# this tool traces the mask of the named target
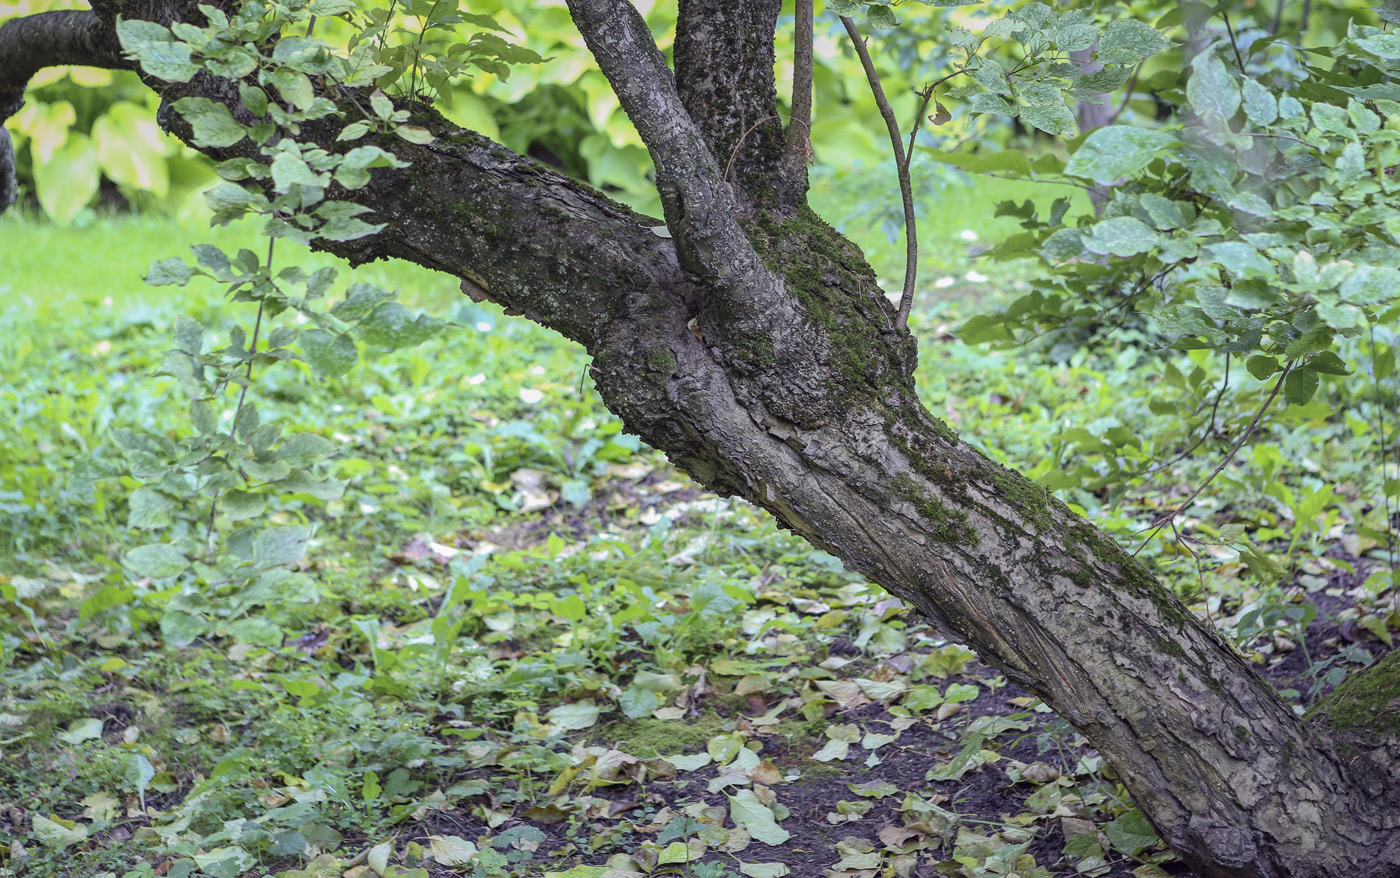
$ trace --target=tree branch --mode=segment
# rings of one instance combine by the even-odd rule
[[[45,67],[65,65],[95,66],[111,69],[131,69],[133,65],[123,57],[113,32],[91,11],[64,10],[45,12],[10,20],[0,26],[0,126],[22,108],[24,91],[33,75]],[[16,202],[18,191],[12,141],[8,133],[0,133],[0,213]]]
[[[811,156],[810,131],[812,113],[813,55],[814,21],[813,0],[796,0],[794,38],[794,67],[791,100],[791,115],[784,152],[784,171],[790,187],[800,187],[804,192],[807,184],[807,164]]]
[[[901,325],[907,323],[912,307],[913,295],[917,277],[918,250],[916,221],[910,175],[900,130],[894,111],[885,95],[878,75],[866,45],[853,20],[845,15],[841,19],[864,70],[875,100],[887,127],[892,146],[904,210],[906,241],[906,263],[902,295],[898,308],[898,320]]]
[[[735,198],[702,131],[683,105],[673,78],[643,19],[628,0],[568,0],[569,10],[586,43],[653,158],[667,225],[674,239],[682,266],[700,276],[711,288],[724,295],[730,305],[752,310],[776,303],[780,287],[766,269],[737,220]]]

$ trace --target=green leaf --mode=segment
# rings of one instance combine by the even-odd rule
[[[295,185],[324,188],[329,179],[313,171],[298,152],[288,149],[278,153],[271,165],[271,172],[276,192],[287,193]]]
[[[1074,113],[1061,103],[1057,105],[1043,106],[1026,106],[1019,109],[1019,118],[1024,122],[1051,135],[1056,136],[1076,131],[1077,125]]]
[[[1010,174],[1015,176],[1028,177],[1032,176],[1032,166],[1025,153],[1017,149],[1010,149],[989,153],[939,152],[920,148],[928,160],[953,166],[972,173],[983,173]]]
[[[1104,830],[1115,850],[1127,856],[1136,856],[1144,850],[1157,844],[1158,836],[1145,816],[1140,810],[1134,808],[1110,822]]]
[[[305,360],[323,375],[330,377],[338,377],[348,372],[356,363],[358,354],[355,342],[347,335],[340,333],[334,334],[318,329],[312,329],[303,333],[300,338],[300,346]]]
[[[545,719],[552,725],[559,729],[575,731],[589,728],[596,724],[601,714],[601,708],[590,699],[569,704],[561,705],[552,709],[545,715]]]
[[[281,646],[284,638],[284,633],[280,627],[267,619],[254,617],[242,619],[229,624],[226,628],[227,634],[241,643],[275,648]]]
[[[145,808],[145,793],[150,783],[155,777],[156,773],[154,768],[147,757],[140,753],[132,753],[127,759],[123,771],[123,777],[131,790],[135,791],[140,798],[143,811]]]
[[[1313,356],[1307,363],[1308,368],[1318,373],[1344,376],[1352,374],[1348,369],[1346,363],[1336,354],[1330,351],[1323,351]]]
[[[104,722],[99,718],[88,717],[72,721],[69,725],[67,731],[57,734],[59,740],[69,744],[75,745],[87,740],[101,739]]]
[[[394,350],[418,345],[440,332],[446,323],[423,313],[415,314],[397,302],[387,302],[379,305],[359,323],[359,336],[367,343]]]
[[[247,129],[235,120],[226,106],[203,97],[186,97],[175,102],[174,108],[191,123],[193,130],[193,139],[196,146],[223,148],[235,145],[247,135]]]
[[[46,214],[58,224],[67,224],[76,219],[97,193],[101,175],[97,152],[89,136],[76,132],[69,132],[63,145],[54,151],[47,161],[36,162],[33,167],[35,191],[41,206]]]
[[[144,70],[153,76],[169,82],[186,82],[198,72],[198,65],[191,61],[191,50],[189,45],[176,41],[170,30],[156,22],[140,19],[127,19],[118,22],[116,27],[119,40],[125,53],[139,59]]]
[[[1240,86],[1231,75],[1213,47],[1198,54],[1192,61],[1192,74],[1187,83],[1187,96],[1192,109],[1201,116],[1227,120],[1234,116],[1241,103]]]
[[[1278,102],[1274,95],[1253,79],[1245,79],[1243,83],[1243,104],[1246,116],[1249,121],[1257,125],[1265,126],[1273,124],[1278,119]]]
[[[1175,137],[1167,132],[1122,125],[1112,125],[1095,130],[1087,137],[1065,166],[1065,174],[1095,181],[1104,185],[1116,183],[1120,178],[1129,177],[1148,166],[1160,151],[1180,144]]]
[[[1273,265],[1251,245],[1240,241],[1227,241],[1222,243],[1209,245],[1201,248],[1201,258],[1217,262],[1229,272],[1239,278],[1258,277],[1275,277]]]
[[[1082,237],[1085,248],[1094,253],[1126,257],[1147,252],[1157,246],[1162,238],[1160,233],[1134,217],[1116,217],[1100,222],[1086,231]]]
[[[36,813],[32,816],[31,825],[32,834],[46,847],[63,849],[69,845],[87,841],[88,827],[82,824],[64,825],[72,821],[59,822]]]
[[[755,792],[745,788],[734,795],[728,796],[730,807],[730,817],[734,824],[747,830],[753,839],[772,846],[780,845],[791,839],[791,834],[779,826],[775,818],[773,811],[759,801]]]
[[[656,693],[648,690],[632,686],[624,690],[619,698],[618,704],[625,716],[630,719],[636,719],[648,716],[660,707],[660,701]]]
[[[175,507],[174,500],[164,493],[150,486],[144,486],[132,492],[128,499],[128,527],[136,529],[150,529],[162,527],[171,523],[170,511]]]
[[[1299,367],[1291,371],[1285,380],[1284,395],[1288,402],[1295,405],[1303,405],[1310,401],[1317,390],[1319,379],[1316,372],[1308,368]]]
[[[266,505],[265,495],[240,491],[231,491],[222,498],[222,510],[227,519],[231,521],[238,521],[250,519],[262,514]]]
[[[125,587],[108,585],[103,587],[96,593],[81,604],[79,611],[79,621],[85,621],[89,618],[107,609],[131,603],[135,593],[134,589]]]
[[[1276,357],[1259,355],[1253,355],[1246,362],[1246,369],[1257,379],[1262,381],[1281,370],[1281,366]]]
[[[147,284],[155,286],[160,286],[173,284],[183,286],[187,284],[190,278],[194,276],[194,269],[183,260],[176,257],[171,257],[151,265],[144,279]]]
[[[1171,43],[1158,31],[1146,23],[1127,18],[1116,18],[1105,27],[1099,36],[1099,45],[1096,55],[1097,60],[1106,64],[1135,64],[1148,57],[1170,47]]]
[[[123,564],[139,576],[155,580],[167,579],[178,575],[189,566],[188,559],[171,545],[164,543],[142,545],[127,553],[123,559]]]
[[[869,25],[873,28],[880,30],[888,30],[898,27],[898,21],[892,9],[887,6],[870,5],[866,10],[866,18]]]
[[[303,526],[282,526],[269,528],[261,532],[254,538],[252,546],[252,559],[255,566],[261,569],[296,564],[304,554],[306,546],[312,535],[312,528]]]
[[[273,459],[284,460],[294,467],[307,467],[326,460],[336,452],[337,446],[332,442],[317,434],[302,432],[288,437],[276,451]]]

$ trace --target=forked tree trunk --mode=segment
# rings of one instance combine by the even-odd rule
[[[673,79],[643,22],[626,0],[569,0],[574,19],[654,157],[671,239],[653,233],[657,224],[536,163],[432,116],[437,142],[424,147],[385,143],[413,166],[379,173],[360,199],[390,225],[377,236],[331,248],[355,264],[393,256],[453,274],[473,296],[494,300],[586,346],[599,392],[625,425],[707,487],[763,506],[783,524],[907,601],[1013,681],[1043,699],[1106,756],[1165,841],[1204,878],[1390,876],[1400,872],[1400,700],[1400,660],[1389,660],[1356,681],[1314,722],[1302,721],[1212,630],[1203,626],[1120,547],[1035,484],[979,454],[919,404],[912,378],[915,347],[857,249],[805,208],[804,183],[783,172],[772,80],[773,36],[780,0],[682,0],[675,56],[687,69]],[[198,14],[175,2],[120,3],[121,15],[162,20]],[[189,86],[161,87],[167,102],[192,92],[230,101],[228,89],[198,78]],[[332,148],[336,127],[311,125],[304,134]],[[96,2],[99,20],[110,24],[119,4]],[[0,30],[0,68],[5,60],[8,25]]]

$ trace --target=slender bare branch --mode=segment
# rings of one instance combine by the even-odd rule
[[[1133,552],[1134,557],[1140,553],[1163,528],[1170,524],[1195,501],[1195,500],[1233,460],[1239,451],[1259,427],[1263,417],[1284,386],[1285,381],[1297,361],[1290,361],[1283,369],[1271,392],[1260,407],[1249,425],[1216,468],[1190,496],[1169,513],[1153,523],[1152,532],[1142,544]]]
[[[906,262],[902,295],[898,308],[898,319],[901,324],[907,323],[912,307],[913,295],[917,277],[918,248],[916,222],[911,181],[900,128],[893,109],[885,95],[881,82],[863,38],[851,18],[842,15],[841,20],[850,38],[868,80],[875,100],[887,127],[892,146],[904,210],[906,241]]]
[[[812,109],[813,53],[814,21],[813,0],[797,0],[795,9],[794,50],[794,69],[792,81],[791,114],[785,149],[785,162],[791,176],[793,169],[801,168],[805,177],[805,167],[810,155],[810,129]]]
[[[701,277],[713,289],[727,295],[733,303],[760,308],[773,301],[779,290],[735,217],[736,200],[702,131],[684,107],[670,72],[642,17],[628,0],[569,0],[568,6],[577,27],[652,156],[667,223],[683,266]]]

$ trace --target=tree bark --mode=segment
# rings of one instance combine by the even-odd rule
[[[671,239],[652,233],[655,221],[423,109],[416,114],[440,139],[426,146],[381,142],[413,165],[378,173],[357,199],[389,224],[379,235],[326,248],[357,264],[391,255],[455,275],[465,286],[581,343],[593,357],[591,371],[605,403],[634,431],[702,484],[763,506],[783,524],[921,610],[944,632],[1049,704],[1105,755],[1165,841],[1203,878],[1393,876],[1400,867],[1400,776],[1395,717],[1381,709],[1390,725],[1367,726],[1364,686],[1311,721],[1300,720],[1213,630],[1204,627],[1119,546],[1035,484],[987,459],[921,406],[912,379],[914,345],[857,249],[804,207],[766,201],[762,184],[726,182],[720,157],[741,126],[773,106],[768,2],[714,30],[685,24],[687,47],[677,61],[696,66],[732,59],[736,34],[765,35],[769,52],[743,55],[768,78],[702,71],[673,79],[639,16],[626,0],[568,0],[574,19],[653,155]],[[184,87],[162,87],[167,102],[201,88],[213,99],[233,100],[228,89],[198,78]],[[1388,698],[1400,695],[1398,661],[1371,678]],[[303,137],[333,149],[337,125],[305,125]]]

